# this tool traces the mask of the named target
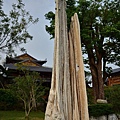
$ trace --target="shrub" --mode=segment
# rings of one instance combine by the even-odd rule
[[[13,109],[16,103],[17,103],[17,99],[15,95],[8,89],[0,89],[0,110],[9,110]]]
[[[114,113],[113,109],[111,108],[114,107],[110,104],[91,104],[93,105],[89,105],[88,110],[89,108],[89,115],[91,116],[98,117],[104,115],[108,115]]]
[[[120,113],[120,85],[114,85],[116,86],[112,86],[105,88],[105,96],[108,102],[113,105],[113,109],[116,113]]]

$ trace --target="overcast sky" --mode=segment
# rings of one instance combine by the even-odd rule
[[[46,32],[45,27],[45,25],[49,25],[49,21],[45,19],[44,15],[50,11],[55,11],[55,0],[27,0],[23,0],[23,3],[25,3],[25,9],[30,12],[31,15],[35,18],[39,18],[39,22],[37,24],[33,25],[29,28],[29,33],[33,36],[33,40],[28,43],[24,45],[23,45],[26,49],[28,54],[29,54],[39,60],[43,60],[47,59],[47,64],[46,62],[45,66],[52,67],[53,63],[53,56],[54,44],[54,40],[50,40],[50,35]],[[4,9],[7,13],[11,8],[11,4],[13,3],[16,3],[17,0],[3,0],[4,2]],[[18,55],[22,54],[19,50],[18,52]],[[111,66],[114,68],[116,68],[116,66]]]
[[[55,11],[55,0],[27,0],[23,0],[23,3],[25,3],[25,9],[30,12],[31,15],[35,18],[39,18],[39,22],[36,24],[31,26],[28,31],[33,36],[33,40],[28,43],[24,45],[23,45],[27,51],[27,53],[39,60],[43,60],[47,59],[47,64],[46,62],[45,66],[52,67],[53,61],[53,54],[54,44],[54,40],[50,40],[50,35],[46,32],[45,27],[45,25],[49,25],[49,21],[45,19],[44,15],[50,11]],[[4,10],[7,12],[11,9],[11,5],[12,3],[16,3],[17,0],[3,0],[4,2]],[[20,53],[22,52],[18,52],[18,55],[22,54]]]

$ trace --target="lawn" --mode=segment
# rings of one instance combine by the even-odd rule
[[[25,115],[23,111],[0,111],[0,120],[25,120]],[[30,114],[30,118],[29,116],[30,119],[28,120],[44,120],[44,113],[39,111],[35,112],[31,112]]]

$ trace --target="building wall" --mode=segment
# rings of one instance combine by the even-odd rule
[[[120,84],[120,75],[112,75],[114,76],[110,76],[108,79],[108,86],[110,86]]]

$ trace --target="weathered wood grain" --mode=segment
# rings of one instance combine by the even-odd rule
[[[70,30],[68,34],[67,29],[67,19],[65,10],[66,6],[66,4],[65,0],[56,0],[56,4],[55,23],[55,36],[54,57],[54,62],[52,76],[52,80],[47,107],[46,106],[45,120],[89,120],[88,111],[87,99],[86,90],[83,61],[82,56],[80,37],[80,28],[78,18],[76,13],[73,17],[72,17]]]

